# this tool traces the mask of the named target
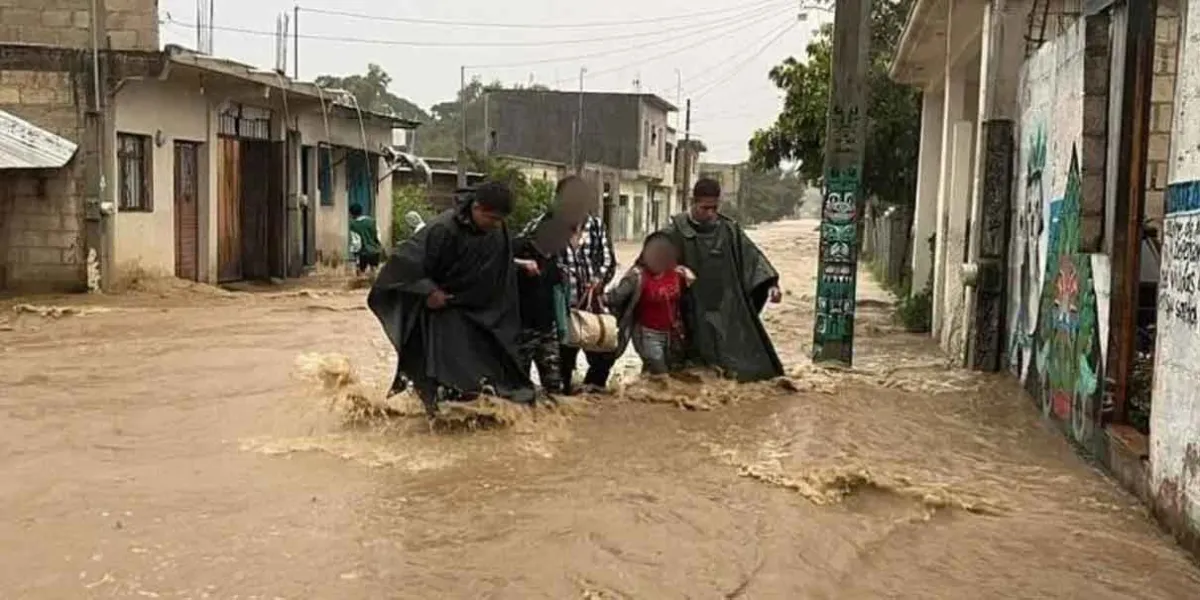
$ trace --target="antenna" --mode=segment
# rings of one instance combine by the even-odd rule
[[[277,23],[275,41],[275,72],[285,75],[287,66],[287,51],[290,16],[286,12],[282,12],[277,18]]]
[[[197,38],[196,49],[198,53],[206,55],[212,55],[213,51],[213,0],[197,0],[196,7],[197,12],[196,25],[196,34]]]

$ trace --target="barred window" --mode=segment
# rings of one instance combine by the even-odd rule
[[[152,196],[151,141],[150,136],[123,133],[119,133],[117,137],[119,180],[119,210],[149,212],[153,210]]]

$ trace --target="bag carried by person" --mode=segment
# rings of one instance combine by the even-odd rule
[[[581,304],[582,308],[571,308],[568,314],[567,325],[567,334],[564,341],[565,345],[575,347],[588,352],[612,352],[617,349],[619,342],[619,329],[616,317],[610,314],[591,312],[585,308],[593,305],[593,294],[589,292]]]

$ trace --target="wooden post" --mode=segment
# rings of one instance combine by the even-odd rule
[[[869,65],[871,0],[836,0],[832,56],[832,82],[828,109],[823,198],[813,350],[813,362],[832,362],[852,366],[858,249],[857,228],[863,202],[860,196],[866,127],[867,76]]]

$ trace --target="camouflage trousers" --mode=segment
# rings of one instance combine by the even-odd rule
[[[532,367],[536,366],[542,388],[549,393],[555,394],[563,391],[562,371],[560,361],[560,348],[557,333],[553,331],[523,330],[519,342],[523,370],[528,373]]]

